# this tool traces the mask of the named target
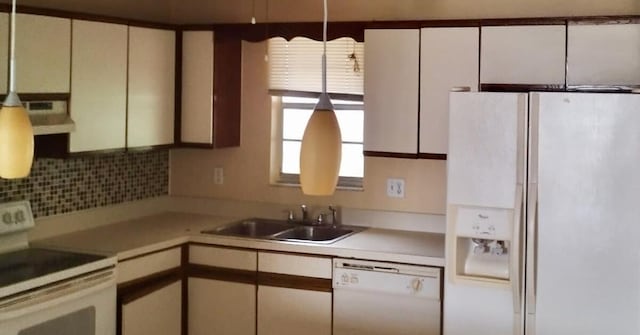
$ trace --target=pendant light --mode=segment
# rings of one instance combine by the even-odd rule
[[[300,181],[303,193],[307,195],[324,196],[333,195],[337,184],[341,160],[341,149],[342,145],[340,129],[333,106],[327,93],[327,84],[326,75],[327,67],[326,62],[327,24],[327,0],[324,0],[323,38],[324,48],[322,59],[322,92],[318,102],[306,127],[302,141],[300,157]]]
[[[16,14],[16,0],[12,0],[11,27],[10,58],[10,72],[9,91],[7,96],[0,111],[0,178],[11,179],[23,178],[29,175],[33,161],[34,149],[34,138],[32,126],[28,115],[15,91],[15,36]]]

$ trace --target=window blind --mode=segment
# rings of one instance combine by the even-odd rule
[[[323,42],[300,37],[288,41],[282,38],[273,38],[269,40],[270,90],[277,90],[315,92],[322,92],[322,62]],[[327,45],[327,91],[331,93],[354,94],[363,95],[364,44],[347,37],[329,41]]]

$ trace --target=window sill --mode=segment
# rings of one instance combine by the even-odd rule
[[[299,183],[295,183],[280,181],[276,181],[278,182],[274,182],[270,183],[270,186],[277,187],[279,187],[300,188],[300,184]],[[344,191],[363,192],[364,188],[361,186],[344,186],[338,185],[335,190]]]

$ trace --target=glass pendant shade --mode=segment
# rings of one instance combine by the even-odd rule
[[[23,106],[16,92],[15,77],[15,47],[16,25],[16,0],[12,0],[11,21],[9,83],[9,91],[0,111],[0,178],[9,179],[26,178],[29,174],[32,166],[34,153],[34,135],[32,126],[27,112]]]
[[[12,106],[6,102],[0,111],[0,178],[10,179],[23,178],[29,175],[33,161],[34,149],[34,138],[32,126],[28,115],[21,103],[16,106]]]
[[[340,129],[335,113],[332,109],[320,109],[316,107],[308,123],[303,136],[300,158],[300,181],[303,193],[307,195],[322,196],[327,196],[333,194],[337,185],[341,160],[341,151],[342,145]]]

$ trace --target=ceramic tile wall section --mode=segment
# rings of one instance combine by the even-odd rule
[[[132,152],[71,158],[65,160],[57,159],[36,159],[29,178],[14,180],[0,179],[0,202],[23,200],[30,200],[34,217],[42,217],[148,198],[168,194],[168,186],[169,166],[168,162],[169,152],[163,151]]]

